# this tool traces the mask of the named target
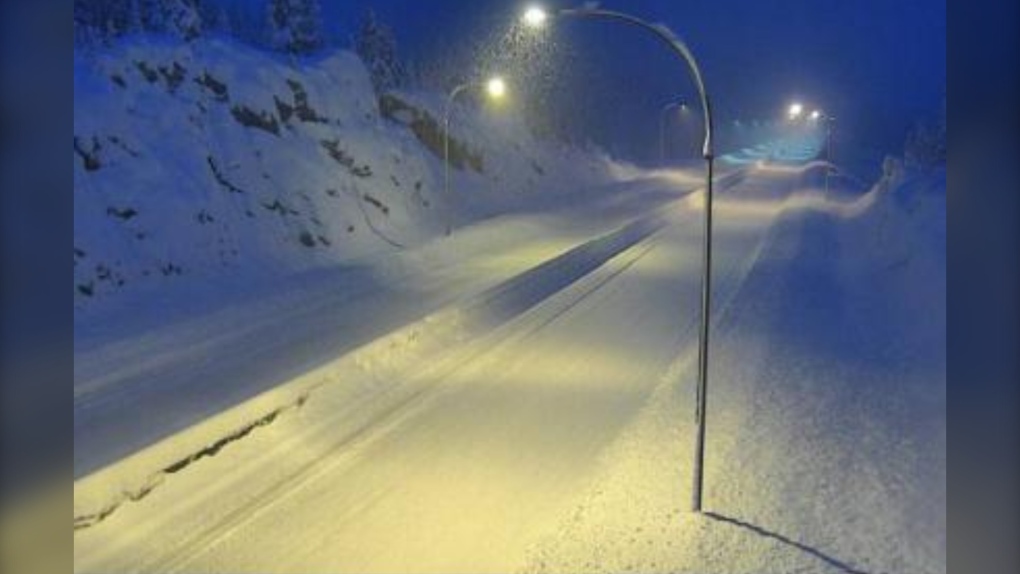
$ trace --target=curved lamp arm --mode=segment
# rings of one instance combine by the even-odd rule
[[[582,7],[562,9],[553,12],[554,15],[587,18],[596,18],[616,20],[650,31],[663,41],[686,62],[699,95],[704,116],[705,134],[702,151],[704,159],[710,159],[714,157],[714,140],[711,102],[706,90],[701,70],[693,54],[684,42],[666,26],[658,24],[651,24],[633,16],[619,12],[597,8]]]
[[[451,192],[450,151],[450,136],[451,116],[456,98],[462,93],[467,90],[481,87],[485,84],[480,81],[469,81],[456,86],[448,95],[445,104],[442,129],[443,133],[444,195],[449,196]],[[452,230],[452,222],[448,219],[446,227],[446,234],[449,235]]]
[[[443,131],[443,174],[444,196],[450,196],[450,184],[451,180],[450,167],[450,124],[452,109],[456,99],[461,93],[467,90],[478,86],[480,82],[468,82],[456,86],[449,94],[445,103],[442,129]],[[450,235],[452,228],[452,223],[448,213],[446,225],[446,235]]]
[[[452,111],[452,107],[457,97],[463,92],[469,89],[477,87],[481,85],[481,82],[473,81],[458,85],[449,93],[445,103],[444,114],[444,127],[449,124],[450,116]]]
[[[664,117],[667,113],[673,109],[683,107],[684,104],[681,102],[672,102],[665,105],[661,108],[660,117]]]

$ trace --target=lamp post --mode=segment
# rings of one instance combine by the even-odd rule
[[[443,123],[443,132],[444,142],[443,146],[444,162],[444,195],[449,196],[451,192],[450,153],[450,128],[453,106],[457,97],[464,92],[471,89],[484,88],[489,97],[497,100],[503,98],[506,92],[506,83],[500,76],[495,76],[485,82],[474,81],[458,85],[448,94],[445,104]],[[446,234],[450,234],[452,230],[452,223],[448,220]]]
[[[701,320],[698,352],[698,378],[696,402],[696,435],[694,459],[694,477],[692,493],[692,510],[698,513],[702,512],[703,490],[703,472],[709,355],[711,295],[713,199],[714,159],[714,147],[712,109],[699,65],[687,45],[664,25],[652,24],[631,15],[592,6],[547,12],[538,7],[531,7],[525,12],[523,20],[526,25],[535,28],[543,26],[551,16],[612,20],[635,26],[651,33],[664,42],[686,65],[699,94],[701,106],[704,116],[704,139],[702,153],[707,166],[705,193],[702,294],[701,299]]]
[[[830,185],[830,174],[833,166],[832,159],[832,143],[833,127],[835,123],[835,118],[820,110],[815,110],[811,113],[810,118],[813,122],[825,121],[825,135],[826,139],[825,148],[825,157],[826,161],[824,190],[826,195],[828,195]]]
[[[672,102],[665,105],[660,111],[659,126],[660,162],[665,163],[667,156],[667,143],[668,117],[669,112],[673,109],[678,108],[683,112],[688,109],[686,102]]]

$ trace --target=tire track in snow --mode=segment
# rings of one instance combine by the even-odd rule
[[[343,437],[319,458],[303,466],[201,532],[171,552],[144,568],[149,571],[172,572],[188,572],[189,566],[220,542],[236,533],[271,510],[281,505],[317,480],[356,464],[360,452],[376,442],[400,430],[403,424],[417,414],[427,411],[435,400],[466,383],[450,383],[447,376],[468,364],[492,361],[492,348],[515,344],[525,339],[556,321],[630,269],[654,248],[659,227],[643,238],[620,251],[594,272],[586,273],[562,290],[551,294],[563,299],[552,302],[543,297],[537,305],[543,309],[543,317],[538,321],[518,326],[518,319],[537,307],[531,306],[481,338],[451,352],[421,373],[411,376],[422,387],[361,427],[352,435]],[[350,509],[347,518],[372,506],[369,502]],[[328,430],[337,421],[320,421],[316,427]],[[548,303],[554,308],[545,310]]]

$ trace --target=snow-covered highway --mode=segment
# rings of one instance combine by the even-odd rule
[[[867,571],[862,564],[915,569],[938,565],[938,500],[938,442],[911,452],[895,440],[923,441],[938,430],[938,370],[901,372],[907,390],[881,391],[896,407],[873,405],[839,380],[846,357],[807,364],[791,349],[767,350],[762,328],[812,339],[828,332],[807,320],[783,326],[776,313],[799,301],[816,310],[861,296],[826,292],[825,271],[787,274],[801,256],[815,266],[833,254],[833,227],[854,205],[812,193],[816,167],[750,167],[719,193],[715,266],[717,319],[722,329],[710,413],[708,506],[721,514],[705,517],[686,515],[695,346],[700,282],[701,197],[692,177],[657,178],[621,185],[596,202],[481,222],[408,256],[389,273],[414,273],[418,291],[374,292],[351,299],[305,288],[295,310],[280,302],[223,311],[241,317],[261,309],[284,309],[234,336],[228,332],[209,339],[234,358],[196,368],[187,353],[170,353],[164,365],[138,367],[137,378],[168,371],[184,373],[142,387],[126,379],[76,390],[75,571],[82,572],[339,572],[684,571],[712,572]],[[859,533],[867,517],[840,515],[840,492],[856,475],[839,466],[849,460],[868,473],[859,508],[876,510],[878,527]],[[816,478],[779,471],[808,473],[817,449],[852,449],[854,436],[834,440],[833,422],[870,429],[861,453],[834,451],[823,459]],[[141,422],[165,397],[185,380],[193,385],[170,411],[183,428]],[[901,514],[917,523],[901,557],[890,558],[887,536]],[[224,321],[181,326],[150,343],[167,345]],[[97,372],[118,353],[142,355],[153,347],[125,347],[90,354]],[[814,525],[826,546],[799,538],[810,531],[774,532],[773,527]],[[788,385],[754,388],[764,372],[783,373]],[[390,314],[352,340],[349,326],[368,321],[388,308]],[[828,530],[817,525],[818,498],[833,504]],[[841,330],[865,306],[825,319]],[[887,375],[878,368],[850,373],[871,377],[868,389]],[[806,449],[787,463],[782,440]],[[805,385],[817,386],[818,401],[803,403]],[[916,392],[929,400],[919,407],[902,394]],[[831,368],[835,387],[826,391],[822,374]],[[211,391],[213,373],[218,376],[226,391]],[[803,225],[821,244],[804,243]],[[789,503],[790,490],[800,488],[804,498]],[[887,429],[898,416],[914,422]],[[256,383],[241,380],[253,371],[261,374]],[[747,547],[730,556],[735,540]],[[310,347],[300,362],[292,353]],[[282,385],[271,381],[293,371]]]
[[[191,521],[215,525],[208,512],[179,516],[179,522],[149,508],[188,481],[221,475],[211,467],[233,459],[251,461],[242,451],[261,453],[242,482],[250,485],[237,501],[228,502],[215,486],[213,500],[231,521],[247,522],[245,540],[257,533],[260,515],[274,528],[282,515],[307,518],[290,530],[298,536],[331,514],[389,492],[376,506],[378,515],[352,520],[346,551],[321,556],[315,551],[295,563],[296,568],[402,570],[430,558],[438,571],[455,567],[506,569],[507,563],[488,563],[451,551],[453,545],[469,550],[470,530],[497,546],[477,548],[483,556],[513,560],[543,524],[559,514],[604,447],[634,415],[683,345],[690,345],[697,316],[699,210],[695,201],[647,201],[636,189],[628,199],[646,212],[630,216],[630,222],[553,257],[539,246],[563,243],[570,234],[533,238],[515,251],[525,265],[546,261],[544,266],[528,270],[508,269],[517,276],[424,323],[422,337],[454,337],[452,341],[408,364],[384,365],[380,374],[370,360],[362,377],[376,379],[363,385],[388,387],[377,401],[381,415],[353,423],[347,409],[336,405],[357,383],[339,379],[336,390],[321,387],[303,408],[173,477],[142,503],[126,505],[106,523],[78,536],[82,559],[90,556],[88,539],[100,539],[133,513],[142,511],[161,538],[175,541],[174,528],[179,526],[188,570],[201,563],[207,546],[211,570],[271,564],[255,552],[237,552],[231,540],[219,540],[227,526],[219,524],[206,533]],[[735,290],[769,222],[763,218],[721,232],[720,290]],[[166,560],[152,553],[153,539],[142,535],[140,548],[116,553],[126,567],[140,558]],[[287,460],[294,455],[293,442],[318,445],[313,468]],[[290,473],[254,480],[286,467],[320,476],[299,489]],[[406,541],[407,550],[380,563],[387,555],[369,541],[390,545],[393,535]],[[479,253],[474,261],[460,261],[465,271],[492,264],[493,253]],[[781,193],[793,188],[796,178],[767,182]],[[400,363],[399,349],[382,353],[379,360]],[[102,542],[96,545],[99,559],[119,545]],[[339,501],[320,490],[334,487],[343,482]],[[474,516],[446,526],[442,516]],[[215,482],[233,484],[240,476],[234,471]],[[218,548],[245,563],[222,562]],[[732,194],[763,191],[748,183]],[[358,455],[350,444],[355,430],[359,438]],[[182,554],[175,544],[165,544],[170,555]],[[83,561],[79,565],[94,564],[104,571],[110,563]],[[408,511],[421,515],[420,520],[409,520]],[[458,333],[442,323],[455,321]],[[298,506],[292,510],[279,509],[281,504]]]

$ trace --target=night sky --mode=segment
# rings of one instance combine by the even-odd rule
[[[675,0],[602,1],[602,7],[623,10],[653,21],[663,21],[687,41],[700,61],[721,122],[778,119],[793,98],[825,109],[842,121],[844,141],[895,153],[901,150],[904,133],[913,121],[938,114],[946,84],[946,8],[944,0],[717,0],[696,2]],[[615,153],[637,159],[651,159],[654,150],[657,115],[662,104],[677,97],[694,98],[684,70],[652,36],[620,25],[586,21],[563,21],[547,33],[558,47],[556,61],[546,69],[544,101],[577,140],[591,139]],[[347,38],[365,7],[370,7],[396,31],[402,55],[422,66],[452,58],[464,63],[487,44],[495,46],[527,2],[506,0],[365,0],[360,2],[323,0],[329,33],[336,38]],[[536,79],[528,78],[529,87],[534,90]],[[560,1],[560,7],[580,4]]]

